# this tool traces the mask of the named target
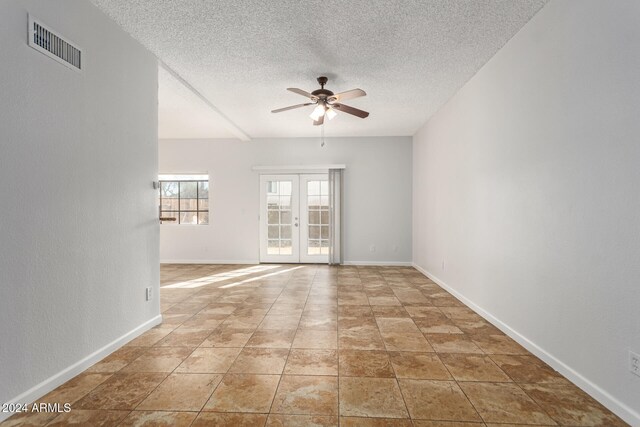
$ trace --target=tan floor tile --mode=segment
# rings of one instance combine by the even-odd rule
[[[269,427],[338,427],[338,418],[334,416],[306,415],[291,415],[271,414],[268,418],[266,426]]]
[[[213,332],[201,343],[200,347],[243,347],[251,337],[255,329],[218,328]]]
[[[223,413],[201,412],[191,427],[209,427],[213,426],[220,427],[253,427],[264,426],[267,419],[267,414],[231,413]]]
[[[373,316],[369,317],[366,316],[362,317],[340,317],[338,320],[338,328],[340,331],[353,330],[351,331],[366,330],[373,330],[378,331],[379,329],[376,320]]]
[[[200,312],[200,314],[220,314],[229,315],[233,313],[240,306],[233,304],[223,304],[213,303],[204,307]]]
[[[336,350],[322,350],[296,349],[292,349],[288,357],[286,365],[284,369],[284,374],[293,375],[338,375],[338,354]]]
[[[220,326],[224,328],[241,329],[254,329],[258,327],[264,319],[264,315],[254,316],[241,316],[231,315],[225,319]]]
[[[484,320],[477,320],[473,321],[467,320],[462,320],[461,319],[452,321],[465,333],[471,335],[503,335],[503,333],[497,328],[488,322]]]
[[[365,306],[345,305],[338,305],[338,314],[339,318],[342,317],[357,317],[355,318],[364,317],[373,317],[373,313],[370,306],[366,305]]]
[[[446,421],[483,421],[458,385],[452,381],[415,380],[411,379],[400,379],[399,382],[402,393],[412,418],[417,419],[426,419]]]
[[[512,339],[504,335],[475,335],[470,337],[486,354],[499,354],[522,355],[528,355],[529,352]]]
[[[373,351],[351,350],[340,350],[339,357],[339,370],[340,376],[363,377],[379,377],[394,378],[395,376],[389,357],[386,351]]]
[[[285,365],[289,351],[288,349],[254,348],[245,347],[240,353],[229,370],[230,373],[270,374],[281,374]]]
[[[338,378],[331,376],[305,376],[283,375],[276,394],[271,411],[272,413],[295,414],[318,415],[337,415],[338,409]]]
[[[121,370],[121,372],[165,372],[170,373],[186,358],[191,354],[192,349],[187,347],[153,347],[148,349],[140,356]]]
[[[153,391],[165,378],[167,374],[163,373],[116,373],[106,381],[100,385],[73,406],[77,409],[121,409],[119,410],[133,409]]]
[[[516,382],[523,383],[559,383],[566,384],[569,382],[564,377],[540,360],[533,356],[521,355],[492,355],[490,356],[497,365]]]
[[[196,314],[181,324],[181,328],[196,329],[206,329],[213,330],[219,326],[224,320],[215,315],[200,314]]]
[[[397,383],[396,379],[388,378],[372,378],[340,377],[340,416],[368,417],[393,418],[409,418],[408,413]]]
[[[23,412],[15,414],[6,420],[0,423],[0,426],[5,427],[12,427],[16,426],[25,427],[39,427],[45,425],[57,416],[58,416],[58,413],[48,412]]]
[[[451,319],[469,320],[472,321],[482,320],[482,317],[469,308],[467,307],[439,307],[440,311],[446,316]]]
[[[300,321],[299,329],[328,330],[337,330],[337,317],[333,316],[315,316],[303,315]]]
[[[410,317],[409,314],[405,308],[401,306],[397,307],[393,306],[372,306],[371,308],[375,317],[390,318],[406,318]]]
[[[553,425],[553,421],[542,409],[539,405],[535,402],[518,386],[512,383],[505,383],[501,384],[491,383],[466,383],[459,383],[461,387],[474,406],[481,415],[485,422]]]
[[[141,410],[196,411],[200,411],[222,378],[221,374],[178,374],[174,373],[165,379],[136,409]]]
[[[172,327],[157,327],[149,330],[145,332],[131,341],[126,344],[126,346],[141,347],[150,347],[154,345],[164,338],[176,329]]]
[[[374,306],[402,306],[401,302],[394,296],[368,296],[369,305]]]
[[[389,332],[408,333],[420,333],[418,328],[415,324],[411,318],[386,318],[376,317],[376,321],[379,328],[382,334]]]
[[[413,425],[416,427],[483,427],[486,425],[483,423],[467,422],[445,421],[416,420],[414,420]],[[505,425],[501,425],[501,427],[509,427],[511,426]],[[525,426],[518,426],[521,427],[527,427]]]
[[[300,316],[276,315],[268,314],[259,325],[259,329],[297,329],[300,320]]]
[[[297,331],[289,329],[278,330],[274,329],[261,329],[256,331],[246,345],[248,347],[271,348],[290,348]]]
[[[339,330],[338,335],[338,345],[340,349],[379,350],[386,350],[385,346],[381,336],[377,329],[373,330],[366,329],[368,330]]]
[[[337,349],[337,331],[303,329],[298,329],[291,348],[321,349]]]
[[[522,384],[521,386],[527,394],[533,398],[537,403],[541,405],[543,410],[551,416],[554,420],[563,425],[580,426],[601,426],[614,427],[627,425],[623,421],[609,411],[585,393],[572,384]]]
[[[68,403],[72,404],[86,395],[91,391],[111,377],[111,374],[97,373],[82,373],[58,387],[38,400],[39,403],[56,403],[63,404]]]
[[[414,320],[417,318],[427,318],[431,319],[438,318],[441,316],[446,317],[438,308],[428,305],[410,305],[405,307],[406,310]]]
[[[482,354],[483,352],[478,346],[465,335],[455,334],[427,334],[426,336],[429,342],[437,353],[473,353]]]
[[[189,427],[196,417],[197,413],[195,412],[178,412],[156,411],[133,411],[125,418],[119,426],[126,427],[181,427]]]
[[[100,410],[90,410],[72,409],[70,412],[62,413],[47,425],[50,426],[61,426],[78,425],[102,427],[113,426],[117,426],[127,415],[130,411]]]
[[[145,351],[145,347],[124,346],[95,364],[84,372],[101,373],[113,373],[118,371],[137,358]]]
[[[425,338],[421,332],[391,332],[381,331],[381,335],[386,348],[389,351],[405,351],[428,352],[434,352],[433,348]]]
[[[454,322],[444,316],[443,318],[435,320],[428,319],[422,318],[414,318],[414,321],[420,330],[422,332],[426,334],[463,334],[462,330],[455,325]]]
[[[197,347],[211,334],[212,330],[202,329],[184,329],[178,328],[165,337],[156,344],[156,346],[185,347],[193,348]]]
[[[493,362],[489,356],[483,355],[467,354],[441,353],[440,358],[450,372],[457,381],[473,381],[496,382],[511,382],[510,378]]]
[[[160,326],[165,327],[177,327],[192,317],[194,315],[188,314],[173,314],[163,313],[162,318],[162,322]]]
[[[268,413],[272,403],[280,379],[280,375],[227,374],[216,389],[211,397],[204,407],[203,411],[225,412],[262,413]]]
[[[175,370],[176,373],[226,373],[236,359],[242,348],[209,348],[201,347],[196,349]]]
[[[390,358],[397,378],[421,379],[442,380],[449,380],[453,379],[448,371],[436,353],[403,352],[389,352]]]
[[[413,425],[410,419],[377,418],[349,417],[340,417],[340,426],[343,427],[412,427]]]

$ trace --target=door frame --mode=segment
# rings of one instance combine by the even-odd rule
[[[259,263],[318,263],[327,264],[329,259],[328,254],[308,255],[308,211],[307,182],[313,180],[328,180],[328,173],[318,172],[312,173],[275,173],[263,174],[259,175],[260,187],[259,195],[260,199],[259,226]],[[268,239],[267,181],[292,181],[291,218],[291,229],[292,255],[271,255],[267,253]]]
[[[260,239],[259,245],[260,249],[260,263],[298,263],[300,250],[299,223],[296,216],[299,212],[299,174],[266,174],[260,176],[260,211],[259,215]],[[292,181],[291,208],[291,231],[292,255],[271,255],[267,253],[268,241],[268,237],[267,190],[266,186],[267,182],[273,180],[288,181]]]
[[[300,263],[309,263],[328,264],[329,258],[329,254],[308,255],[308,238],[309,230],[308,217],[309,219],[308,205],[307,182],[317,180],[326,180],[328,183],[328,173],[318,173],[314,174],[299,174],[299,206],[300,230],[299,237],[300,241],[299,248],[299,253]]]

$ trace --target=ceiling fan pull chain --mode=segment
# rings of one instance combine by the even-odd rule
[[[321,126],[321,147],[324,147],[325,145],[324,125],[324,122]]]

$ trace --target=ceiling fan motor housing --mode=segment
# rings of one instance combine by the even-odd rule
[[[328,82],[328,78],[324,76],[322,76],[317,78],[318,83],[321,85],[321,89],[318,89],[312,92],[311,91],[312,95],[319,97],[325,98],[333,95],[335,94],[331,91],[326,89],[324,89],[324,85]]]

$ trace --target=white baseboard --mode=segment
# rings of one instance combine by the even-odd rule
[[[252,260],[223,260],[201,259],[161,259],[159,264],[244,264],[251,264],[251,265],[260,263],[258,259]]]
[[[413,262],[413,267],[425,275],[453,295],[478,314],[498,328],[525,348],[564,376],[584,391],[620,417],[626,422],[634,426],[640,426],[640,414],[617,399],[606,391],[536,344],[482,308],[448,285],[437,277]]]
[[[390,261],[344,261],[342,265],[359,266],[413,266],[413,262]]]
[[[52,376],[5,403],[30,403],[35,401],[77,375],[121,347],[125,344],[141,334],[162,322],[162,316],[158,315],[142,324],[84,358]],[[12,413],[0,412],[0,422],[14,414]]]

